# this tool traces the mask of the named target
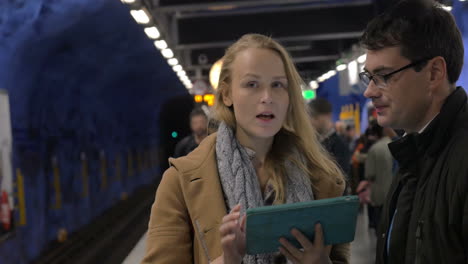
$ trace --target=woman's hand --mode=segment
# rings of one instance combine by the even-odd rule
[[[221,243],[223,251],[224,264],[237,264],[241,263],[245,253],[246,242],[245,229],[246,216],[244,215],[240,221],[240,205],[238,204],[233,208],[229,214],[223,217],[221,227],[220,225]]]
[[[283,245],[280,248],[280,252],[295,264],[326,264],[330,263],[329,256],[331,250],[331,246],[326,246],[324,245],[322,228],[320,224],[315,224],[315,236],[313,244],[309,240],[309,239],[298,230],[294,229],[290,232],[297,240],[302,246],[303,250],[298,249],[293,245],[285,238],[281,238],[279,242]]]

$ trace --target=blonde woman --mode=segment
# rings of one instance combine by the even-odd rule
[[[280,44],[268,37],[256,34],[247,34],[229,47],[224,56],[215,106],[215,116],[220,122],[218,132],[210,135],[190,155],[176,159],[170,159],[171,166],[164,174],[156,195],[148,230],[147,253],[142,263],[242,263],[246,264],[261,263],[286,263],[285,255],[295,263],[349,263],[349,248],[347,244],[324,247],[320,241],[310,242],[296,230],[292,232],[301,242],[304,250],[298,250],[282,239],[283,246],[280,253],[256,255],[245,255],[245,209],[275,204],[290,203],[341,196],[345,187],[342,173],[325,152],[317,140],[302,98],[301,87],[302,81],[289,55]]]

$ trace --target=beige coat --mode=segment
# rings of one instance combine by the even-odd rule
[[[182,264],[187,263],[204,264],[214,260],[222,254],[219,229],[222,219],[227,213],[225,202],[218,173],[215,152],[216,134],[211,134],[196,149],[187,156],[176,159],[170,159],[171,166],[164,174],[156,194],[156,198],[152,208],[148,231],[147,248],[146,255],[141,264]],[[345,184],[341,177],[330,178],[320,180],[317,184],[317,188],[313,190],[315,198],[320,199],[340,196],[343,192]],[[334,245],[330,256],[334,263],[349,263],[349,244]]]

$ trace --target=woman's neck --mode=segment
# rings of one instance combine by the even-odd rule
[[[265,162],[266,158],[267,155],[271,148],[273,142],[273,138],[255,138],[243,136],[242,137],[241,133],[236,133],[236,137],[241,145],[254,151],[255,153],[254,160],[254,164],[256,167],[258,166],[262,167]]]

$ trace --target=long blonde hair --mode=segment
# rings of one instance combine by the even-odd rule
[[[219,86],[216,92],[216,96],[214,108],[215,118],[224,122],[235,131],[236,127],[236,120],[232,107],[227,107],[223,102],[223,93],[230,94],[232,70],[232,65],[238,53],[249,48],[260,48],[272,50],[277,53],[282,59],[288,81],[288,93],[290,102],[284,123],[280,131],[275,135],[273,145],[266,158],[265,167],[271,175],[271,180],[276,193],[275,203],[284,203],[285,199],[285,192],[284,187],[286,173],[284,165],[285,161],[289,160],[308,174],[312,182],[312,185],[315,189],[315,183],[322,179],[336,175],[343,178],[342,172],[321,145],[319,141],[315,130],[312,126],[309,117],[306,105],[302,97],[301,85],[305,85],[298,73],[288,52],[277,42],[271,38],[260,34],[246,34],[228,48],[225,53],[219,80]],[[302,154],[303,158],[298,157],[296,150]]]

